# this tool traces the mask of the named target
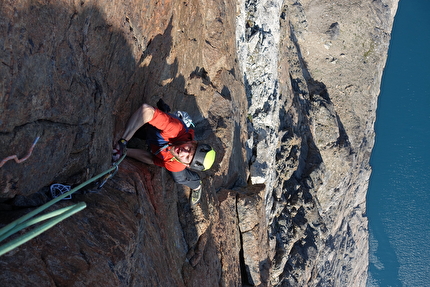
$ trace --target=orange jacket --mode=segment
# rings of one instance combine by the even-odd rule
[[[153,117],[149,124],[156,128],[155,134],[151,132],[147,141],[153,154],[155,155],[154,159],[154,163],[159,166],[164,167],[169,171],[176,172],[184,170],[186,167],[183,163],[179,162],[170,152],[171,145],[178,144],[181,142],[192,141],[194,140],[194,130],[186,127],[182,120],[170,114],[165,113],[156,108]]]

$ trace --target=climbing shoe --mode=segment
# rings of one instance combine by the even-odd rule
[[[200,186],[196,189],[192,189],[191,191],[190,202],[191,200],[191,205],[195,205],[196,204],[200,201],[202,189],[202,185],[200,183]]]

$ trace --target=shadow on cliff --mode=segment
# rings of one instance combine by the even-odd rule
[[[10,37],[10,51],[5,44],[2,48],[11,57],[2,56],[1,62],[10,70],[4,79],[6,94],[2,95],[3,111],[0,121],[10,128],[0,133],[0,144],[9,148],[0,150],[1,159],[13,153],[23,154],[19,144],[40,135],[41,139],[28,160],[20,164],[10,161],[0,171],[2,193],[11,198],[2,205],[7,209],[37,206],[48,200],[50,196],[46,187],[54,180],[74,185],[107,168],[110,162],[112,143],[118,139],[130,115],[144,102],[154,105],[162,97],[174,110],[184,95],[184,76],[177,77],[178,65],[177,60],[170,64],[166,61],[172,44],[172,22],[168,24],[163,34],[157,35],[150,40],[140,59],[135,59],[130,46],[130,36],[115,28],[96,7],[69,9],[65,7],[31,5],[25,10],[10,12],[20,16],[17,21],[4,11],[1,31],[4,36],[12,33],[16,38]],[[129,285],[144,286],[152,282],[155,287],[161,283],[173,286],[183,285],[182,276],[176,269],[194,258],[193,254],[198,252],[198,242],[207,226],[197,226],[197,221],[207,221],[208,205],[204,200],[213,195],[205,195],[201,205],[194,209],[188,203],[188,190],[176,185],[163,169],[126,159],[117,176],[101,190],[87,189],[70,201],[83,200],[89,207],[15,250],[12,255],[0,257],[0,263],[3,268],[0,281],[6,284],[10,282],[40,282],[62,285],[96,282],[109,286]],[[202,139],[214,136],[209,124],[201,117],[205,132]],[[186,98],[187,106],[198,114],[198,106],[191,96]],[[3,211],[2,219],[17,217],[13,211]],[[142,260],[142,266],[136,267],[136,257]],[[196,67],[196,76],[202,76],[200,67]],[[57,206],[66,206],[70,202],[62,201]],[[163,277],[171,271],[171,278]],[[161,275],[153,270],[164,270]]]
[[[207,141],[215,136],[209,122],[201,114],[194,97],[186,94],[184,75],[178,75],[178,63],[176,58],[170,65],[167,61],[172,47],[172,25],[171,20],[164,33],[156,36],[150,41],[139,62],[139,67],[147,59],[151,59],[149,65],[139,71],[143,75],[142,90],[142,101],[154,105],[161,98],[169,105],[173,112],[182,109],[191,114],[194,118],[196,139],[200,141]],[[189,203],[190,192],[189,188],[174,184],[168,173],[160,168],[152,168],[157,175],[164,184],[154,188],[155,192],[160,192],[155,197],[153,204],[162,225],[175,220],[171,215],[175,209],[184,234],[174,234],[178,236],[183,236],[188,247],[187,260],[194,268],[200,260],[209,235],[206,231],[208,227],[209,213],[208,199],[214,196],[208,181],[206,181],[207,175],[201,174],[204,188],[201,203],[193,207]],[[201,78],[204,83],[211,83],[210,79],[203,68],[197,67],[189,76],[193,78]],[[214,174],[211,170],[207,174]],[[186,272],[187,268],[182,271]],[[171,197],[170,199],[164,197]]]

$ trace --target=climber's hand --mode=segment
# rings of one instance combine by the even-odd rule
[[[121,157],[119,149],[115,148],[114,148],[112,152],[112,162],[117,162],[120,158]]]
[[[116,145],[112,152],[112,161],[115,162],[119,160],[126,152],[127,148],[127,141],[124,139],[120,139]]]

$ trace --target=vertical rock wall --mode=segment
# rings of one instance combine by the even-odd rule
[[[365,216],[365,195],[370,172],[369,159],[372,146],[376,104],[397,0],[344,3],[340,1],[198,1],[94,1],[3,1],[0,5],[0,160],[15,153],[19,158],[25,155],[35,138],[40,136],[32,155],[22,163],[8,161],[0,170],[1,223],[5,224],[49,200],[49,185],[54,182],[76,185],[110,167],[110,147],[120,136],[130,114],[142,103],[155,104],[161,97],[175,110],[185,110],[194,118],[197,139],[211,143],[219,153],[214,168],[202,175],[204,187],[203,201],[194,208],[188,202],[189,189],[174,184],[165,170],[127,159],[121,164],[118,174],[99,191],[92,184],[76,194],[71,202],[86,201],[87,208],[27,243],[0,257],[0,281],[5,286],[41,285],[50,286],[364,286],[367,275],[367,222]],[[71,201],[62,201],[53,209],[69,205]]]
[[[31,156],[22,163],[7,161],[0,170],[1,206],[1,224],[8,223],[50,199],[49,186],[53,181],[74,186],[110,167],[112,145],[120,136],[131,113],[145,102],[154,105],[161,97],[175,110],[186,110],[196,123],[196,139],[211,143],[219,153],[213,170],[202,175],[204,186],[204,196],[201,204],[192,209],[188,202],[189,190],[175,184],[165,170],[126,159],[115,177],[99,191],[93,183],[77,193],[71,201],[60,201],[50,211],[78,201],[86,201],[87,208],[27,243],[0,257],[0,281],[5,286],[20,286],[32,284],[43,286],[241,286],[241,242],[236,205],[237,193],[227,188],[245,185],[247,171],[243,147],[246,131],[244,90],[236,59],[235,38],[235,3],[220,1],[187,1],[179,3],[168,1],[31,1],[3,1],[0,5],[1,108],[0,158],[12,155],[24,156],[36,136],[41,136]]]
[[[284,286],[365,286],[367,276],[368,246],[365,198],[370,172],[369,159],[374,140],[373,128],[376,112],[376,105],[382,73],[385,63],[392,24],[398,1],[349,2],[329,1],[242,1],[241,9],[236,34],[249,107],[247,148],[249,152],[250,176],[252,183],[266,183],[265,200],[270,249],[269,257],[271,262],[270,284]]]

